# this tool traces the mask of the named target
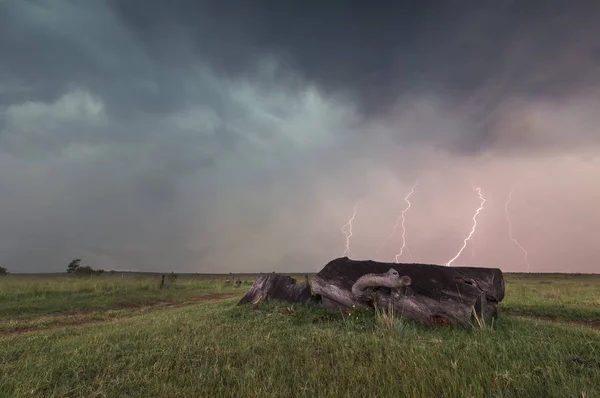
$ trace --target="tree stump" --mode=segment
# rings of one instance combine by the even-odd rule
[[[322,305],[327,308],[368,307],[376,306],[385,308],[391,305],[397,314],[425,324],[469,324],[474,320],[487,324],[498,315],[497,305],[504,297],[504,284],[502,271],[497,269],[474,267],[453,267],[423,264],[401,264],[370,261],[357,261],[344,257],[329,262],[313,279],[312,291],[320,298]],[[360,279],[359,287],[353,286]]]
[[[310,285],[306,284],[296,284],[296,280],[288,276],[280,275],[274,274],[261,275],[257,278],[245,296],[240,301],[238,305],[251,303],[256,305],[260,302],[276,299],[297,303],[306,304],[312,300]]]

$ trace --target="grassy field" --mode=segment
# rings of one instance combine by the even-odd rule
[[[64,275],[45,275],[27,276],[17,275],[0,278],[0,320],[20,318],[57,313],[84,311],[137,306],[164,301],[171,302],[216,293],[233,292],[247,288],[253,279],[252,275],[241,278],[244,283],[240,289],[236,289],[233,284],[225,285],[226,276],[208,276],[200,277],[178,276],[174,282],[167,276],[161,290],[161,275],[116,274],[90,277],[68,277]]]
[[[564,274],[505,274],[506,296],[502,303],[502,309],[507,313],[513,315],[525,315],[543,317],[562,320],[589,322],[597,321],[600,327],[600,275]]]
[[[391,323],[381,323],[372,311],[328,312],[320,309],[272,302],[257,308],[234,306],[250,285],[253,276],[241,276],[249,282],[238,289],[224,283],[225,276],[181,276],[174,282],[168,282],[161,291],[159,276],[107,276],[87,278],[9,276],[0,279],[0,397],[50,396],[147,397],[186,397],[190,396],[247,397],[357,396],[366,397],[600,397],[600,324],[600,276],[506,274],[506,297],[501,306],[501,316],[492,328],[467,330],[444,327],[423,327],[399,318]]]

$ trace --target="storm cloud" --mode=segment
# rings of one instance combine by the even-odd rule
[[[509,238],[505,208],[509,191],[514,190],[510,209],[514,235],[528,251],[532,271],[597,272],[599,251],[593,237],[600,226],[597,204],[600,200],[599,116],[600,102],[600,5],[596,2],[529,1],[391,2],[370,7],[366,2],[186,1],[9,1],[0,2],[0,264],[15,272],[49,272],[63,270],[72,258],[81,257],[92,266],[108,269],[169,270],[194,272],[313,271],[343,253],[345,239],[341,229],[358,201],[350,257],[392,261],[400,246],[398,233],[378,255],[376,250],[390,233],[413,181],[419,180],[406,221],[408,251],[402,261],[444,263],[455,255],[469,231],[478,200],[472,185],[480,185],[487,200],[473,242],[456,263],[498,267],[507,271],[526,270],[523,255]]]

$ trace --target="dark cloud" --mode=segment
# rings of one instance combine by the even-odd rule
[[[11,0],[0,2],[0,183],[0,253],[11,270],[59,270],[76,255],[110,268],[165,270],[165,263],[177,264],[178,270],[207,271],[294,269],[311,262],[312,270],[339,253],[343,240],[340,229],[357,200],[362,203],[358,225],[357,255],[368,257],[384,236],[406,190],[418,177],[424,180],[420,227],[414,246],[424,262],[441,262],[465,229],[449,213],[470,220],[471,203],[463,198],[472,181],[487,182],[493,194],[501,196],[518,173],[568,175],[572,167],[587,178],[593,174],[597,147],[599,59],[599,3],[554,1],[380,2],[375,6],[365,2],[249,1],[110,1],[101,2]],[[482,238],[482,257],[492,265],[499,247]],[[504,234],[502,217],[489,225],[486,236]],[[574,155],[577,159],[549,165],[547,155]],[[576,204],[582,213],[591,204],[560,196],[557,200]],[[543,225],[549,214],[538,214],[527,226]],[[580,241],[572,243],[586,259],[592,254]],[[552,261],[540,243],[535,250],[541,258]]]
[[[442,133],[433,137],[449,150],[470,154],[496,146],[499,126],[498,115],[522,98],[535,99],[578,94],[600,78],[600,45],[596,39],[600,33],[595,16],[600,15],[600,5],[592,1],[569,3],[558,1],[453,2],[447,3],[421,1],[385,2],[375,7],[363,2],[280,2],[264,0],[252,2],[178,1],[172,3],[112,0],[107,8],[100,2],[86,5],[65,1],[45,2],[3,2],[0,48],[10,55],[0,68],[0,75],[5,83],[2,103],[18,103],[31,98],[44,101],[55,99],[73,87],[84,87],[102,98],[110,111],[124,118],[140,118],[147,112],[167,112],[184,108],[191,102],[208,104],[224,119],[235,109],[227,109],[219,87],[202,81],[200,69],[207,67],[220,77],[261,79],[295,90],[302,89],[302,81],[315,83],[325,94],[357,101],[364,116],[377,117],[397,110],[396,104],[425,96],[434,97],[461,122],[464,133],[447,137]],[[265,76],[264,59],[273,58],[279,66]]]
[[[452,94],[478,87],[492,78],[506,78],[505,90],[534,93],[570,90],[597,73],[598,44],[594,38],[600,29],[595,22],[600,6],[594,1],[571,3],[557,1],[449,2],[445,4],[429,1],[383,2],[376,7],[360,1],[334,1],[325,3],[260,1],[248,2],[184,1],[168,4],[137,1],[110,1],[112,9],[152,56],[168,64],[173,60],[195,62],[200,59],[211,64],[217,72],[232,75],[247,74],[265,55],[275,55],[296,72],[328,89],[357,93],[367,106],[378,107],[402,95],[398,90],[444,90]]]
[[[600,34],[596,18],[600,13],[600,4],[592,1],[569,3],[557,1],[450,2],[446,3],[421,1],[379,3],[376,8],[364,2],[284,2],[266,1],[227,3],[212,1],[180,1],[173,4],[111,1],[113,11],[153,59],[165,65],[183,61],[185,65],[203,61],[219,74],[234,77],[253,75],[260,60],[267,56],[275,57],[287,73],[280,73],[280,83],[297,82],[289,76],[316,83],[326,94],[353,99],[359,103],[361,112],[367,116],[377,117],[394,111],[398,101],[410,101],[422,96],[435,96],[458,119],[467,132],[446,138],[442,132],[434,138],[448,149],[461,153],[470,154],[495,148],[503,127],[498,116],[519,99],[528,98],[533,101],[542,98],[576,95],[589,89],[589,83],[600,79],[600,45],[596,39]],[[518,149],[521,144],[518,140],[509,148],[502,141],[500,149]]]

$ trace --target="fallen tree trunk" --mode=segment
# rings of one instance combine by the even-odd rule
[[[314,277],[312,290],[320,299],[323,306],[327,308],[368,307],[377,306],[381,308],[393,307],[396,313],[419,322],[427,324],[467,324],[475,321],[487,324],[498,315],[497,305],[504,297],[504,284],[502,272],[498,269],[471,267],[455,267],[421,264],[401,264],[370,261],[356,261],[343,257],[330,262]]]
[[[239,304],[256,303],[275,299],[304,304],[316,300],[325,308],[341,309],[351,307],[378,307],[384,309],[393,308],[397,314],[424,324],[468,324],[474,321],[483,324],[487,324],[498,315],[497,305],[504,297],[504,282],[502,272],[498,269],[474,267],[452,267],[422,264],[401,264],[370,261],[355,261],[344,257],[329,262],[313,279],[312,292],[316,294],[314,300],[311,294],[311,287],[307,284],[296,284],[296,280],[288,276],[273,274],[259,276]]]
[[[259,276],[244,297],[240,301],[238,305],[251,303],[252,304],[257,304],[264,301],[275,299],[305,304],[311,301],[312,298],[310,284],[296,284],[296,280],[288,276],[273,274],[268,274]]]

